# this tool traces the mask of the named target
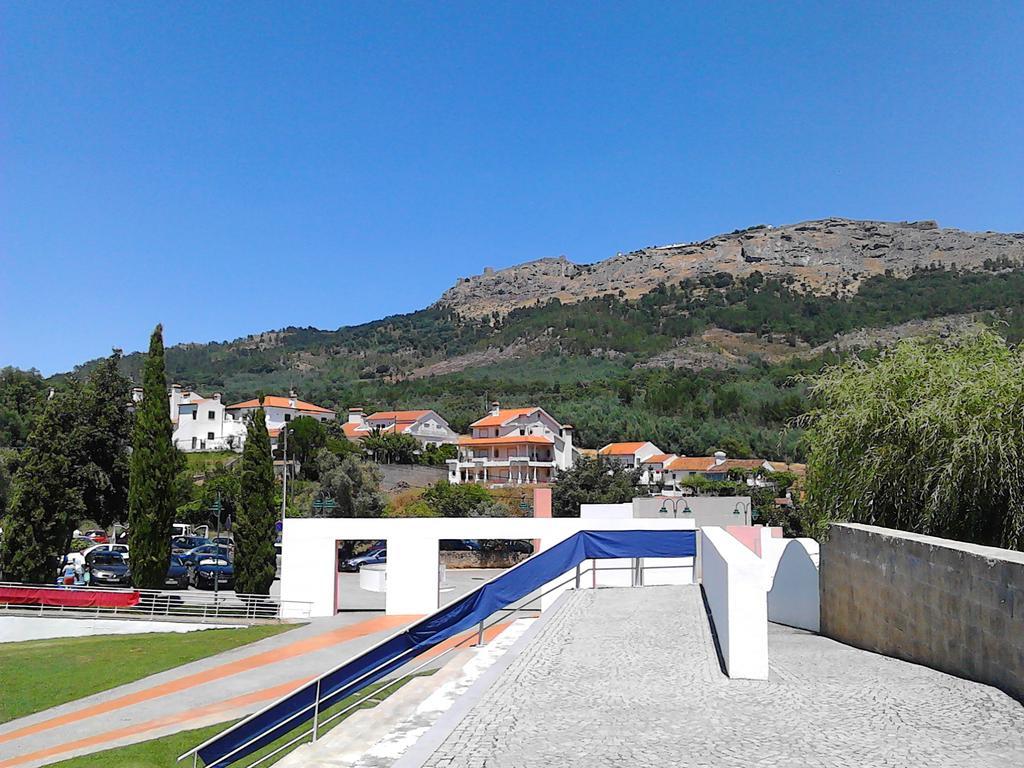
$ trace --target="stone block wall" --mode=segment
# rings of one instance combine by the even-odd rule
[[[850,645],[924,665],[958,676],[993,685],[1024,702],[1024,553],[858,524],[835,524],[820,549],[820,586],[821,634]]]
[[[449,551],[441,550],[440,555],[440,561],[448,568],[454,569],[467,568],[510,568],[528,557],[528,554],[515,552],[486,550],[478,551]]]

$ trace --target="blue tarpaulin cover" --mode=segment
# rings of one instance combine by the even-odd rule
[[[628,531],[582,531],[517,565],[468,594],[333,670],[319,680],[321,711],[408,663],[419,654],[471,627],[590,559],[665,557],[692,557],[696,553],[695,531],[667,531],[632,530]],[[207,767],[213,768],[232,764],[312,719],[318,681],[312,681],[264,710],[253,715],[200,748],[198,752]]]

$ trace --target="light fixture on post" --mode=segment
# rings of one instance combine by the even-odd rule
[[[733,512],[734,515],[738,515],[742,513],[744,517],[744,525],[751,525],[748,519],[750,510],[750,504],[747,502],[740,501],[736,503]]]
[[[666,497],[662,497],[662,505],[658,512],[661,514],[668,514],[668,504],[671,504],[672,511],[674,519],[678,517],[679,504],[682,503],[684,515],[688,514],[693,516],[693,511],[689,506],[685,497],[678,497],[674,499]]]

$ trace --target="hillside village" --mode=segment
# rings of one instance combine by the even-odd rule
[[[804,465],[766,459],[730,457],[721,449],[710,456],[689,456],[666,453],[651,441],[612,442],[594,451],[573,445],[574,426],[560,422],[542,407],[503,407],[496,401],[485,415],[470,424],[471,435],[458,435],[443,416],[431,409],[366,412],[360,406],[349,407],[345,421],[339,423],[337,411],[302,400],[293,389],[287,396],[270,395],[233,404],[223,404],[220,392],[207,397],[174,383],[169,390],[169,402],[175,448],[185,453],[242,452],[245,445],[247,416],[262,407],[272,452],[287,461],[283,432],[303,417],[325,424],[338,424],[346,439],[357,445],[372,435],[403,435],[416,441],[422,449],[452,446],[456,455],[445,460],[449,484],[479,484],[490,488],[551,484],[557,480],[559,472],[571,469],[584,457],[599,460],[611,467],[636,472],[638,484],[653,494],[679,494],[688,479],[698,477],[714,482],[740,477],[751,486],[765,486],[768,473],[788,472],[802,476]],[[141,402],[142,388],[132,388],[133,402]]]

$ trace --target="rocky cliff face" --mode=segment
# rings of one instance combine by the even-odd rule
[[[566,303],[614,292],[632,298],[645,294],[658,285],[725,271],[741,278],[756,270],[768,276],[791,276],[797,285],[819,294],[854,293],[865,278],[888,271],[899,277],[908,276],[917,268],[938,264],[969,269],[981,267],[986,260],[1005,259],[1024,264],[1024,234],[976,233],[941,227],[932,221],[895,223],[834,218],[777,227],[761,226],[714,237],[703,242],[647,248],[588,265],[578,265],[562,257],[542,259],[464,279],[443,294],[438,304],[468,316],[479,316],[531,305],[556,297]]]

